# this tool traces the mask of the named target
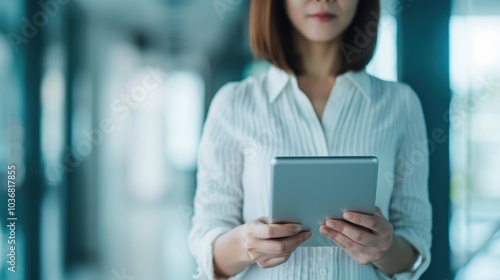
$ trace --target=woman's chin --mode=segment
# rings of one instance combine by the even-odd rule
[[[307,36],[306,37],[308,41],[315,43],[330,43],[334,42],[337,37],[338,36],[329,36],[314,34],[315,35]]]
[[[329,43],[335,41],[339,36],[339,32],[332,32],[332,30],[319,30],[315,29],[317,30],[307,30],[311,32],[302,32],[303,37],[305,37],[308,41],[316,43]]]

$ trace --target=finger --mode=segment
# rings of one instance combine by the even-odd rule
[[[268,224],[269,222],[267,217],[261,217],[257,220],[263,223]]]
[[[350,257],[358,263],[364,265],[370,264],[373,261],[367,257],[363,254],[359,252],[353,251],[351,251],[343,249]],[[342,248],[342,244],[339,242],[334,240],[333,242],[337,244],[340,248]]]
[[[341,248],[354,260],[356,260],[360,254],[359,252],[351,251],[343,249],[343,244],[335,240],[332,241],[336,244],[337,244],[338,247]]]
[[[285,250],[285,252],[290,252],[294,250],[302,243],[309,239],[312,235],[313,234],[309,231],[305,231],[290,237],[289,237],[278,239],[280,241],[284,244]]]
[[[349,253],[349,252],[353,253],[355,252],[359,253],[370,250],[369,249],[369,248],[358,243],[346,236],[342,233],[334,230],[329,229],[327,226],[323,225],[320,228],[320,233],[326,236],[331,240],[336,243],[343,249],[347,252]]]
[[[368,247],[372,247],[377,244],[377,240],[375,235],[367,231],[343,221],[337,220],[327,220],[325,224],[328,228],[342,233],[354,241],[360,244]]]
[[[281,238],[277,239],[269,239],[257,241],[255,247],[258,251],[265,254],[280,255],[291,252],[297,248],[301,243],[310,238],[311,234],[310,232],[303,232],[290,237]]]
[[[374,231],[380,233],[384,232],[388,230],[388,223],[385,219],[378,216],[375,216],[369,215],[353,212],[345,212],[343,215],[344,219],[352,223],[365,227]]]
[[[251,232],[255,237],[263,239],[279,238],[284,237],[292,236],[301,231],[301,226],[297,224],[268,224],[266,219],[260,219],[250,227]]]

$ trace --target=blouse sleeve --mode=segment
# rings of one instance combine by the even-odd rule
[[[405,86],[404,94],[405,102],[406,121],[403,125],[403,132],[397,154],[395,170],[394,187],[390,205],[390,221],[393,225],[395,234],[409,242],[418,252],[419,257],[412,271],[404,272],[393,275],[392,279],[418,279],[429,266],[431,259],[430,250],[432,237],[431,233],[432,223],[432,212],[428,194],[429,156],[427,134],[424,116],[420,100],[411,87]],[[389,279],[384,274],[382,278]]]
[[[236,140],[237,134],[235,123],[234,106],[235,87],[233,83],[229,83],[221,88],[215,95],[209,109],[200,142],[198,153],[197,186],[194,202],[194,214],[192,218],[192,227],[188,238],[190,250],[196,260],[198,267],[198,275],[194,278],[214,279],[213,254],[213,244],[217,237],[231,230],[242,223],[242,203],[243,195],[241,180],[243,158],[241,150]],[[245,270],[230,279],[240,278],[245,272]]]

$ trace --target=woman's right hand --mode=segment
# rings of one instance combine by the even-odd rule
[[[303,242],[310,238],[312,234],[308,231],[301,232],[302,228],[299,224],[270,224],[265,216],[243,225],[242,232],[243,250],[246,251],[251,261],[256,263],[262,268],[269,268],[277,266],[287,261],[295,249]]]

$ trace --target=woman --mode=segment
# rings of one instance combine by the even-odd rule
[[[199,265],[200,273],[209,278],[284,279],[414,279],[419,277],[430,264],[431,210],[427,190],[428,156],[424,119],[419,99],[410,87],[401,83],[387,82],[368,75],[364,69],[372,57],[376,41],[379,7],[378,0],[341,0],[333,1],[293,0],[253,0],[251,4],[250,21],[251,44],[255,56],[267,59],[272,65],[267,74],[226,85],[215,95],[207,117],[199,150],[198,183],[192,229],[189,237],[190,247]],[[373,155],[379,157],[379,173],[376,214],[372,216],[345,212],[344,219],[363,226],[365,230],[340,220],[329,220],[319,227],[320,232],[339,246],[327,247],[298,247],[312,235],[295,224],[268,225],[270,177],[270,159],[277,155],[310,156]]]

